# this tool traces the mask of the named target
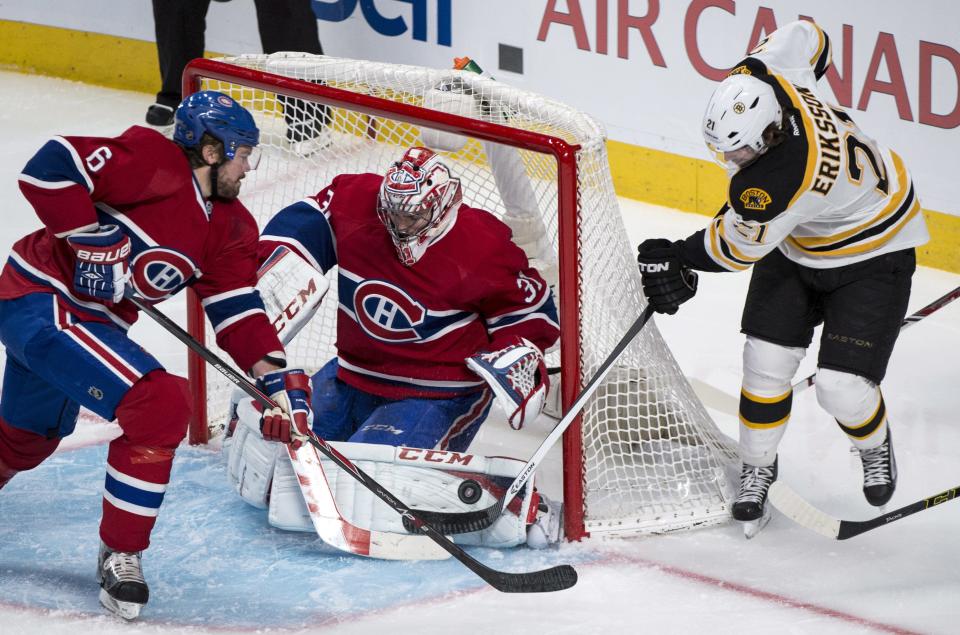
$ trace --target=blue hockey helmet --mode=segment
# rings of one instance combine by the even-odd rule
[[[259,144],[259,131],[252,116],[249,111],[227,95],[216,91],[208,90],[192,94],[182,101],[175,113],[175,128],[173,140],[187,149],[198,145],[205,132],[209,134],[223,143],[226,159],[233,159],[238,148],[243,145],[255,147]]]

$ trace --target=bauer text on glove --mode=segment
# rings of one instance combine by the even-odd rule
[[[96,231],[71,234],[65,238],[76,255],[74,279],[74,287],[79,293],[116,303],[122,300],[127,283],[130,278],[129,261],[131,250],[130,240],[117,225],[104,225]]]

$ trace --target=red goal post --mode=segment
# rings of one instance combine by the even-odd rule
[[[522,171],[528,175],[547,239],[558,258],[561,341],[551,360],[562,368],[560,402],[565,409],[644,303],[610,179],[602,129],[586,115],[545,98],[461,71],[447,71],[293,54],[191,61],[184,74],[184,95],[206,88],[227,92],[253,112],[261,128],[263,156],[259,170],[246,180],[241,198],[262,225],[271,214],[327,184],[307,185],[314,174],[325,171],[382,171],[402,146],[417,145],[427,130],[460,135],[470,140],[464,150],[448,153],[455,169],[464,170],[465,201],[504,217],[510,214],[486,165],[494,146],[515,148]],[[651,335],[644,335],[584,410],[589,424],[585,431],[580,416],[565,434],[563,446],[565,518],[567,538],[577,539],[593,531],[627,533],[707,524],[724,520],[729,489],[722,470],[732,459],[732,450],[704,411],[651,323]],[[190,443],[205,443],[215,422],[209,405],[223,396],[201,360],[191,353],[188,369],[195,414],[190,430]],[[429,105],[432,88],[451,77],[484,105],[461,115]],[[291,138],[292,116],[316,115],[323,108],[322,134],[327,145],[310,154],[302,153]],[[188,300],[188,331],[212,346],[201,306],[191,291]],[[703,500],[667,499],[692,483]],[[309,350],[333,345],[328,325]],[[624,296],[611,305],[598,289]],[[651,508],[641,512],[621,498]],[[469,193],[480,191],[485,198],[471,201]],[[643,356],[654,357],[655,363],[641,363]],[[585,305],[584,293],[595,296]]]

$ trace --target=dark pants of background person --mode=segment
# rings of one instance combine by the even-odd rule
[[[157,103],[174,109],[181,103],[182,73],[187,63],[195,58],[202,57],[205,49],[205,26],[210,0],[152,0],[158,56],[162,83],[156,98]],[[254,0],[261,43],[264,52],[293,51],[315,54],[324,54],[319,40],[317,19],[312,10],[310,0]],[[315,135],[312,130],[304,130],[294,125],[311,127],[314,120],[323,120],[324,111],[316,107],[303,107],[302,102],[289,99],[287,111],[288,138],[296,142]],[[295,117],[291,111],[299,109],[304,111]]]

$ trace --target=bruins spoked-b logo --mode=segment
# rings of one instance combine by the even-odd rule
[[[733,107],[733,111],[737,114],[742,114],[745,112],[746,108],[744,103],[739,101],[734,103]]]
[[[754,210],[765,210],[768,205],[772,202],[772,198],[764,189],[752,187],[743,191],[739,198],[745,209]]]

